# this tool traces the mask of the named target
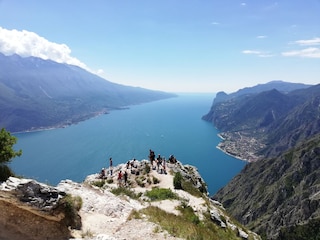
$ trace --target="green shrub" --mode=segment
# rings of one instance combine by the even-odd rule
[[[139,211],[143,214],[151,221],[155,223],[160,225],[161,229],[168,231],[170,235],[180,238],[184,239],[193,240],[201,240],[205,239],[216,240],[225,239],[232,240],[239,239],[236,233],[230,229],[222,229],[212,222],[210,218],[202,221],[197,217],[191,207],[187,207],[187,209],[181,211],[181,215],[176,215],[172,213],[169,213],[157,207],[150,206]]]
[[[148,191],[146,191],[145,195],[150,198],[151,201],[157,201],[169,199],[178,199],[178,196],[169,189],[161,188],[153,188],[152,190]]]
[[[141,212],[136,211],[138,210],[133,209],[129,215],[127,219],[128,220],[137,219],[141,219],[142,217],[140,213]]]
[[[112,178],[111,179],[107,179],[107,182],[108,184],[112,184],[114,182]]]
[[[65,208],[67,212],[76,212],[80,210],[82,206],[82,200],[80,196],[73,196],[69,194],[67,194],[62,200],[65,205],[66,208]]]
[[[199,218],[195,213],[192,207],[188,205],[189,206],[185,206],[181,205],[178,209],[186,219],[188,219],[191,223],[195,224],[199,224],[200,223],[200,219]]]
[[[14,174],[10,168],[6,165],[2,164],[0,164],[0,182],[6,181],[10,176],[14,176]]]
[[[181,189],[189,193],[194,196],[198,197],[202,197],[204,192],[206,192],[206,187],[205,183],[202,183],[201,187],[199,190],[191,181],[183,179],[182,175],[180,172],[176,172],[173,179],[173,184],[175,189]]]
[[[203,193],[190,181],[182,179],[182,189],[187,192],[196,197],[202,197],[203,195]]]
[[[146,174],[150,173],[151,168],[149,164],[146,164],[144,170],[144,171]]]
[[[157,184],[160,183],[160,180],[157,178],[153,176],[152,180],[153,178],[153,184]]]
[[[6,181],[9,177],[14,175],[10,168],[7,165],[12,159],[18,156],[21,156],[22,152],[21,150],[17,151],[14,150],[13,145],[15,145],[17,141],[16,137],[11,135],[11,133],[2,128],[0,131],[0,181]]]
[[[145,182],[143,181],[147,178],[143,177],[136,177],[135,180],[137,184],[141,187],[145,187]]]
[[[182,179],[183,179],[181,174],[180,172],[176,172],[174,176],[173,183],[175,189],[183,189],[182,186]]]
[[[91,184],[100,188],[102,188],[104,186],[105,182],[106,181],[103,180],[99,181],[95,181]]]
[[[80,196],[73,196],[69,194],[66,195],[66,196],[59,201],[59,206],[62,207],[63,211],[65,215],[65,220],[67,224],[73,228],[80,229],[82,225],[80,216],[78,215],[78,211],[81,209],[82,205],[82,200]]]
[[[136,193],[133,191],[127,188],[123,187],[118,187],[120,188],[115,188],[111,190],[112,193],[118,196],[122,194],[127,196],[133,199],[137,199],[143,194],[141,193]]]

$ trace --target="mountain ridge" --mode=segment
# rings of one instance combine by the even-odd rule
[[[1,112],[0,125],[13,132],[31,130],[61,126],[75,123],[102,113],[106,113],[113,109],[117,109],[136,104],[163,99],[176,96],[175,94],[158,91],[144,89],[139,87],[131,87],[113,83],[76,66],[58,63],[50,60],[44,60],[40,58],[30,57],[23,58],[18,55],[6,56],[0,53],[0,63],[2,67],[0,71],[0,108]]]
[[[293,144],[295,137],[293,133],[295,131],[295,126],[299,126],[303,121],[302,119],[306,117],[306,114],[298,114],[305,104],[308,106],[309,118],[313,121],[317,121],[317,115],[309,114],[318,112],[316,103],[320,93],[320,85],[314,85],[314,86],[298,89],[288,92],[281,92],[276,89],[269,90],[252,94],[241,95],[222,101],[214,102],[209,112],[203,116],[204,120],[212,122],[221,132],[220,134],[224,139],[221,144],[223,149],[236,156],[246,152],[241,150],[241,142],[236,143],[237,136],[249,137],[244,145],[251,145],[256,156],[252,161],[258,160],[260,155],[264,155],[265,157],[274,156],[295,145],[291,144],[287,145],[289,139],[279,138],[282,136],[289,136],[291,131],[291,138]],[[319,132],[320,129],[317,124],[313,124],[307,120],[308,125],[304,124],[309,131],[309,133],[303,128],[301,136],[311,136]],[[241,158],[246,159],[244,156],[237,156]],[[231,144],[238,144],[236,147]],[[273,145],[276,141],[277,146]]]
[[[221,132],[223,140],[219,145],[221,149],[250,162],[246,165],[244,169],[214,195],[213,199],[220,201],[229,213],[241,223],[260,234],[263,239],[284,239],[288,240],[299,239],[317,239],[320,235],[319,227],[320,221],[320,187],[319,183],[320,169],[320,84],[308,87],[285,92],[274,89],[252,94],[248,94],[237,96],[221,101],[214,102],[209,113],[203,118],[212,122]]]

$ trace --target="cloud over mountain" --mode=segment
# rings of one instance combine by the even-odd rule
[[[10,30],[0,27],[0,52],[8,56],[8,55],[17,54],[23,57],[33,56],[34,57],[38,57],[44,59],[49,59],[55,61],[59,63],[65,63],[78,66],[87,70],[89,69],[86,65],[76,58],[71,56],[71,49],[65,44],[61,44],[52,42],[36,34],[36,33],[24,30],[20,31],[15,29]]]

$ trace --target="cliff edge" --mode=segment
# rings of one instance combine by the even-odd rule
[[[110,169],[105,169],[101,172],[88,176],[83,183],[76,183],[70,180],[62,181],[54,188],[25,179],[9,178],[7,182],[2,183],[0,189],[0,211],[7,213],[1,218],[0,227],[0,239],[66,239],[73,238],[80,239],[98,239],[109,240],[132,239],[188,239],[198,237],[206,239],[260,239],[260,237],[234,221],[228,216],[220,203],[212,200],[207,196],[205,183],[195,167],[188,165],[183,165],[178,161],[174,163],[166,163],[166,168],[153,166],[146,160],[138,161],[137,160],[113,167],[111,173]],[[63,212],[59,207],[64,196],[71,196],[77,199],[81,199],[81,207],[73,217],[82,221],[67,221]],[[41,192],[43,188],[47,189],[40,206],[34,206],[40,204],[34,204],[37,193]],[[21,201],[21,190],[16,189],[23,189],[30,194]],[[47,207],[46,202],[52,202],[52,207]],[[121,170],[122,180],[117,180]],[[41,187],[31,190],[34,185]],[[51,197],[51,191],[55,197],[56,201]],[[177,190],[177,183],[182,188]],[[124,172],[128,174],[124,180]]]

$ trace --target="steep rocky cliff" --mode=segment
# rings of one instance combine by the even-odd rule
[[[284,153],[279,157],[261,160],[257,162],[248,164],[239,175],[236,176],[230,183],[215,194],[214,199],[220,201],[230,214],[242,223],[260,234],[265,236],[269,239],[277,239],[281,230],[286,228],[290,228],[292,233],[292,227],[308,224],[310,220],[320,220],[320,135],[317,136]],[[306,238],[289,238],[292,239],[313,239],[311,234]]]
[[[112,175],[109,169],[103,169],[104,176],[98,173],[91,175],[82,183],[76,183],[69,180],[62,181],[56,188],[50,188],[50,191],[42,191],[50,187],[30,180],[11,178],[1,185],[0,198],[0,210],[9,213],[2,217],[0,224],[0,239],[67,239],[71,236],[81,239],[115,240],[120,239],[145,239],[149,240],[180,239],[260,239],[260,237],[232,220],[225,212],[221,204],[207,197],[205,183],[194,166],[183,165],[179,162],[173,163],[167,163],[165,169],[163,165],[158,170],[156,166],[151,166],[149,161],[143,160],[141,161],[133,161],[129,164],[121,164],[113,168]],[[48,215],[43,209],[48,209],[47,203],[51,202],[54,206],[59,206],[59,199],[63,199],[63,195],[74,196],[82,199],[82,206],[78,213],[81,218],[81,227],[78,231],[73,225],[73,230],[69,232],[65,221],[61,221],[63,215],[55,216]],[[117,182],[119,171],[128,173],[127,181]],[[174,180],[176,176],[180,176],[181,189],[174,189]],[[17,194],[11,194],[18,189],[24,189],[24,198],[19,198]],[[48,192],[56,197],[57,202],[46,194],[35,194],[35,193]],[[19,228],[22,220],[25,224],[23,228]],[[34,207],[41,202],[41,209]],[[30,199],[26,202],[21,202],[21,199]],[[34,195],[42,195],[42,198],[36,197]],[[50,214],[55,207],[51,207]],[[30,188],[30,186],[41,186]],[[12,204],[8,205],[9,200]]]
[[[231,94],[232,97],[219,94],[220,101],[214,101],[210,112],[203,118],[213,122],[216,127],[223,132],[219,134],[224,140],[218,145],[221,149],[231,154],[251,162],[246,165],[242,172],[216,194],[214,198],[221,202],[230,214],[243,224],[267,239],[315,239],[320,237],[320,231],[309,229],[320,229],[320,187],[319,183],[320,165],[320,84],[305,88],[297,89],[293,91],[281,91],[276,89],[255,93],[246,91],[246,94]]]
[[[296,90],[289,92],[282,92],[276,89],[260,92],[240,95],[236,94],[234,97],[230,98],[223,97],[224,100],[214,101],[209,113],[202,117],[205,120],[210,121],[222,132],[221,135],[224,140],[220,148],[231,154],[250,161],[254,161],[263,157],[272,157],[277,156],[302,141],[320,133],[320,127],[319,118],[320,112],[319,108],[320,98],[320,85],[316,85],[309,87]],[[257,157],[248,158],[246,152],[251,148],[249,157],[254,155]]]
[[[0,189],[0,210],[1,214],[0,223],[0,239],[9,240],[24,239],[29,240],[37,240],[50,239],[54,240],[59,239],[69,239],[71,236],[70,232],[68,228],[70,226],[77,228],[81,228],[81,218],[76,214],[71,217],[69,213],[71,209],[66,208],[64,200],[66,196],[65,192],[62,192],[55,188],[37,182],[30,179],[19,179],[10,177],[6,182],[1,184]]]

